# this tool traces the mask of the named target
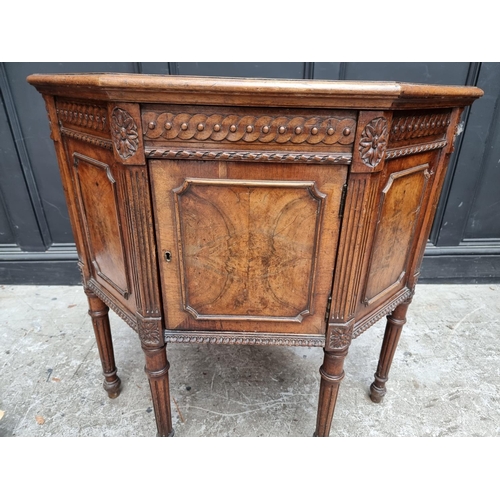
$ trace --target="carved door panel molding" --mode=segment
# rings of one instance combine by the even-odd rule
[[[161,160],[152,162],[153,196],[157,209],[157,233],[159,237],[159,250],[163,256],[161,266],[167,329],[214,330],[249,331],[278,332],[285,328],[293,328],[296,333],[323,333],[325,326],[324,313],[332,278],[335,250],[338,238],[338,219],[337,215],[346,171],[343,167],[311,167],[280,165],[273,168],[226,162],[222,163]]]
[[[318,191],[314,182],[288,181],[264,181],[187,179],[174,191],[181,277],[181,288],[184,308],[197,319],[259,321],[283,321],[302,322],[303,317],[313,313],[313,297],[315,270],[318,258],[319,240],[325,194]],[[210,283],[210,289],[202,290],[203,283]]]

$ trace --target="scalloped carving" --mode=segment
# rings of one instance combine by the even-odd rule
[[[69,124],[99,131],[109,131],[109,126],[107,116],[107,109],[103,107],[62,101],[58,101],[56,105],[56,111],[60,124]]]
[[[364,164],[370,167],[376,167],[381,161],[386,149],[388,140],[388,134],[387,119],[380,117],[372,120],[366,125],[362,133],[359,145],[359,151]]]
[[[267,144],[272,143],[284,144],[288,143],[297,144],[307,143],[311,145],[320,144],[328,145],[337,144],[352,144],[354,140],[355,120],[351,118],[331,117],[277,116],[254,116],[250,115],[240,116],[232,114],[210,114],[212,115],[181,113],[159,113],[151,111],[143,113],[143,134],[149,139],[182,140],[244,142],[249,143],[258,142]]]
[[[445,113],[419,115],[401,116],[395,119],[392,124],[390,136],[390,141],[395,142],[412,139],[445,134],[448,126],[451,121],[451,112]]]

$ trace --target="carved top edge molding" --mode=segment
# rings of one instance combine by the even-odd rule
[[[394,142],[425,137],[429,136],[445,134],[447,129],[451,122],[451,111],[445,113],[402,116],[395,118],[392,124],[390,136],[390,142]]]
[[[327,154],[315,153],[270,152],[238,151],[198,150],[191,150],[164,148],[146,148],[145,154],[147,158],[168,159],[207,160],[246,161],[291,163],[294,162],[306,163],[351,164],[353,156],[349,153],[331,153]]]
[[[60,124],[69,124],[79,126],[84,128],[106,132],[109,131],[109,126],[107,109],[96,105],[88,104],[75,103],[63,101],[58,101],[56,105],[56,111]]]
[[[271,143],[284,144],[290,143],[295,144],[305,143],[311,145],[319,144],[330,145],[337,144],[348,145],[353,143],[356,121],[351,118],[334,117],[276,116],[260,116],[228,114],[218,114],[160,113],[152,111],[148,111],[143,114],[143,133],[147,139],[156,139],[179,140],[244,142],[249,143],[259,142],[265,144]]]
[[[192,104],[212,104],[244,103],[248,105],[276,105],[305,107],[318,106],[326,109],[334,107],[341,109],[351,108],[359,109],[361,100],[363,109],[390,109],[420,106],[427,108],[468,105],[483,95],[483,91],[475,87],[415,84],[396,82],[338,81],[242,78],[182,76],[106,73],[78,74],[37,74],[28,76],[28,82],[42,92],[75,95],[81,92],[81,87],[85,88],[86,94],[108,101],[123,102],[140,102]]]

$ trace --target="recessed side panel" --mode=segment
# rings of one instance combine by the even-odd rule
[[[411,168],[390,174],[383,188],[379,206],[377,226],[368,271],[368,279],[365,287],[364,300],[365,305],[369,305],[384,295],[397,289],[404,279],[408,260],[420,212],[430,173],[429,164],[425,163]]]
[[[107,164],[75,152],[73,156],[75,171],[75,178],[78,194],[81,214],[87,236],[89,250],[95,277],[104,281],[121,294],[124,298],[128,298],[130,292],[127,276],[126,260],[124,254],[124,243],[119,211],[117,188],[116,183],[110,168]]]
[[[304,316],[311,314],[314,273],[317,256],[324,194],[316,190],[314,182],[219,180],[187,179],[175,191],[175,200],[184,308],[197,319],[220,319],[301,322]]]

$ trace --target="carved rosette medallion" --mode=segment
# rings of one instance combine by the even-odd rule
[[[134,155],[137,150],[139,145],[138,128],[131,115],[126,111],[120,108],[114,108],[111,119],[111,125],[113,142],[116,150],[121,158],[126,159]]]
[[[329,344],[328,344],[331,349],[341,349],[349,346],[351,342],[352,338],[352,332],[351,328],[338,328],[332,327],[334,328],[330,328]]]
[[[381,161],[386,149],[388,140],[388,134],[387,119],[380,117],[372,120],[366,125],[362,133],[359,145],[359,151],[364,164],[370,167],[376,167]]]
[[[162,333],[159,327],[159,320],[150,321],[144,320],[138,323],[138,331],[140,339],[142,344],[146,345],[153,346],[160,344],[162,337]]]

